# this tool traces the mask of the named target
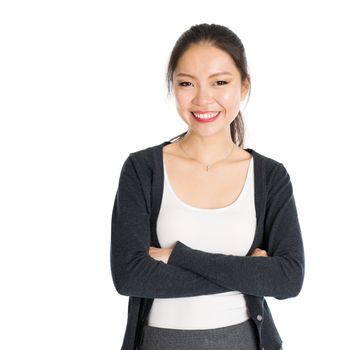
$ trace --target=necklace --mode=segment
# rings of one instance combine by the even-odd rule
[[[184,149],[181,143],[182,139],[181,137],[179,144],[184,153],[188,156],[189,156],[189,158],[194,160],[198,162],[206,167],[206,171],[208,172],[209,171],[209,167],[211,167],[215,164],[226,159],[230,156],[233,151],[234,147],[234,143],[232,149],[228,155],[223,159],[219,161],[215,162],[210,165],[209,164],[207,165],[191,157]]]

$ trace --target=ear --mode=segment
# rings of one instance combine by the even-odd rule
[[[241,87],[241,101],[243,101],[246,97],[248,93],[250,88],[250,84],[248,78],[247,78],[242,82]],[[250,79],[250,76],[249,77]]]

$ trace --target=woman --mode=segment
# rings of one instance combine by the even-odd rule
[[[114,284],[120,294],[129,296],[128,321],[122,349],[158,350],[163,349],[205,349],[225,350],[282,349],[282,340],[275,326],[264,296],[272,296],[278,299],[294,297],[300,293],[304,278],[304,250],[290,176],[283,164],[248,148],[244,148],[244,130],[240,106],[250,90],[250,84],[244,47],[237,35],[224,26],[202,24],[193,26],[179,38],[171,54],[167,73],[168,89],[173,88],[178,113],[188,126],[188,131],[168,141],[130,154],[122,166],[112,217],[111,267]]]

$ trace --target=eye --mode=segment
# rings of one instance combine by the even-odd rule
[[[178,85],[185,87],[189,85],[181,85],[184,84],[192,84],[189,82],[180,82]]]
[[[225,83],[223,84],[217,84],[220,86],[228,84],[228,82],[226,81],[217,81],[217,83]]]

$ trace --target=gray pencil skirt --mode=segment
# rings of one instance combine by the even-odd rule
[[[234,325],[212,329],[188,330],[161,328],[145,325],[140,350],[190,350],[259,350],[258,332],[256,326],[251,318],[242,323]]]

